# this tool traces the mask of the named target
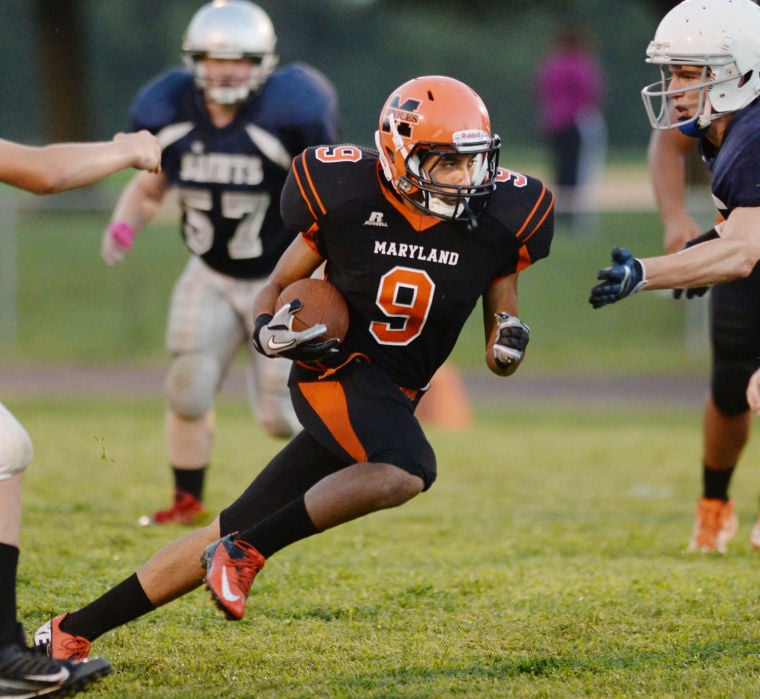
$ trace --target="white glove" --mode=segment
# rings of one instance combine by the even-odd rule
[[[524,357],[526,347],[529,341],[530,328],[517,317],[503,312],[495,314],[499,321],[496,339],[493,346],[493,353],[495,361],[503,367],[519,361]]]
[[[266,315],[259,316],[256,320],[252,340],[256,350],[268,357],[283,357],[293,360],[308,362],[319,361],[338,351],[335,347],[340,342],[336,337],[321,341],[315,341],[328,330],[324,324],[318,324],[301,331],[292,330],[293,317],[302,307],[301,300],[295,299],[280,308],[273,317]]]

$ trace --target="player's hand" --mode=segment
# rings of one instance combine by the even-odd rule
[[[611,252],[612,266],[599,270],[596,278],[603,281],[592,288],[589,301],[594,308],[599,308],[605,305],[613,303],[639,291],[646,282],[646,273],[642,262],[633,256],[631,252],[624,248],[615,247]]]
[[[699,287],[684,289],[677,288],[672,291],[673,298],[677,300],[681,298],[683,294],[687,300],[697,297],[701,297],[708,291],[710,287],[706,286],[702,287]]]
[[[140,131],[132,133],[117,133],[113,139],[116,142],[121,142],[126,144],[132,152],[133,156],[132,166],[137,169],[144,170],[154,173],[161,173],[161,146],[159,141],[152,133],[144,129]]]
[[[674,299],[680,299],[685,292],[686,299],[690,299],[703,296],[709,290],[708,286],[685,289],[674,289],[672,293]],[[687,241],[682,247],[683,250],[693,246],[719,237],[718,230],[714,227],[709,230]]]
[[[101,256],[107,266],[111,267],[123,261],[131,248],[136,232],[133,227],[128,224],[121,222],[112,222],[106,229],[103,235],[101,243]]]
[[[492,349],[495,362],[503,369],[523,359],[530,335],[530,328],[517,317],[504,312],[495,314],[499,322],[495,341]]]
[[[322,341],[314,341],[328,330],[324,324],[318,324],[301,331],[292,330],[293,317],[302,307],[302,301],[295,299],[280,308],[273,316],[260,315],[256,320],[252,341],[256,350],[268,357],[280,357],[303,362],[314,362],[322,360],[337,352],[338,338],[332,338]]]

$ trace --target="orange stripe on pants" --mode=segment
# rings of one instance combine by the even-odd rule
[[[332,435],[343,449],[357,462],[365,462],[367,458],[366,451],[355,433],[350,420],[346,398],[341,383],[334,381],[321,381],[319,382],[306,382],[298,384],[300,390],[310,405],[323,421]]]

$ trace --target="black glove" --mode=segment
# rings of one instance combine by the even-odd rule
[[[686,289],[674,289],[672,293],[674,299],[680,299],[684,292],[687,300],[697,297],[702,297],[711,287],[705,286]],[[688,241],[682,246],[682,251],[695,245],[720,237],[715,227],[714,227],[704,233]]]
[[[505,312],[500,312],[495,314],[499,321],[497,335],[493,347],[494,360],[502,367],[506,367],[522,359],[529,341],[530,329],[528,325],[524,323],[516,316],[512,316]]]
[[[336,347],[339,343],[337,337],[318,342],[314,341],[328,330],[324,324],[318,324],[299,332],[292,330],[292,318],[302,307],[302,301],[295,299],[280,308],[273,316],[262,314],[256,318],[252,341],[256,350],[268,357],[282,357],[296,361],[309,362],[319,361],[338,351]]]
[[[613,303],[639,291],[646,282],[646,276],[644,267],[640,260],[633,257],[630,251],[624,248],[615,247],[611,252],[612,266],[598,270],[597,278],[603,282],[592,287],[589,301],[594,308],[599,308],[605,305]]]

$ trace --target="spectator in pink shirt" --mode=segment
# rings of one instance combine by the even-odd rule
[[[593,225],[593,186],[595,178],[603,166],[606,152],[606,129],[602,111],[604,85],[599,63],[589,49],[586,36],[578,26],[564,25],[556,33],[550,49],[539,64],[536,80],[539,115],[539,126],[551,151],[554,189],[557,201],[556,220],[560,226],[570,226],[576,232],[588,232]]]

